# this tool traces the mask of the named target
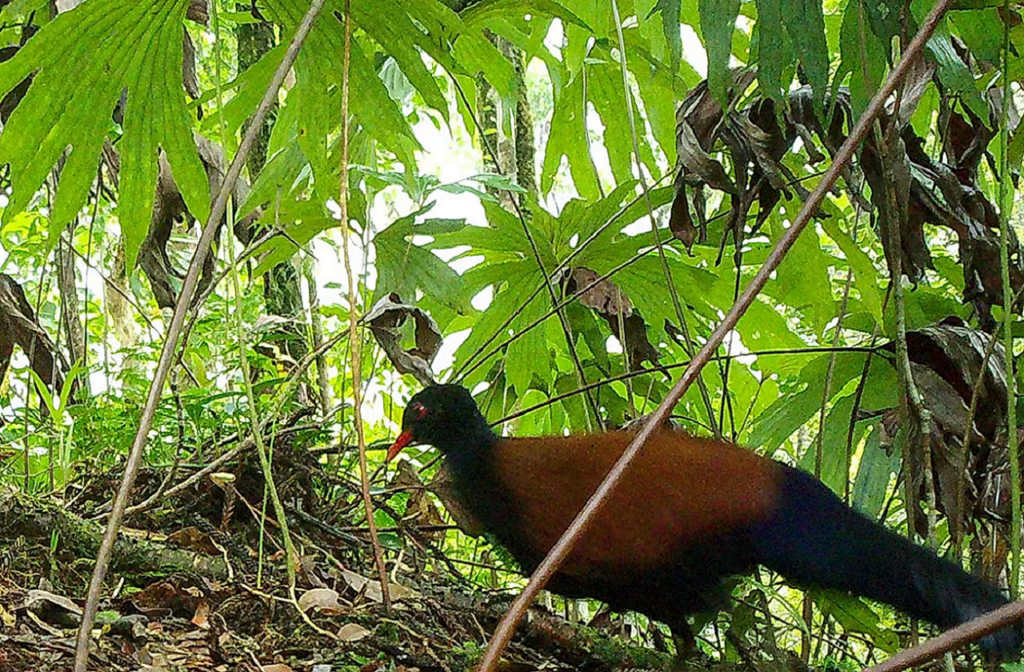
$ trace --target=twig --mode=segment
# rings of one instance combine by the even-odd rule
[[[828,405],[831,396],[834,373],[837,357],[837,351],[833,351],[827,366],[819,415],[818,432],[815,443],[814,476],[820,480],[823,463],[824,442]],[[841,303],[833,336],[833,346],[838,347],[842,336],[842,331],[854,275],[852,265],[847,270],[847,274]],[[810,595],[805,592],[803,606],[803,617],[808,629],[801,635],[801,657],[804,663],[808,663],[810,659],[810,634],[813,616],[813,607]],[[857,206],[852,239],[856,245],[861,212],[859,205]],[[848,494],[850,478],[850,460],[847,458],[844,476],[844,488]],[[823,613],[821,636],[818,640],[818,648],[824,639],[825,629],[828,622],[828,615]],[[851,423],[853,420],[855,409],[851,409]],[[866,360],[870,362],[870,355]]]
[[[1000,131],[1000,177],[999,182],[1000,260],[1004,310],[1009,315],[1013,303],[1010,273],[1009,247],[1010,225],[1009,218],[1014,196],[1010,189],[1009,140],[1008,123],[1011,97],[1010,80],[1005,70],[1010,57],[1010,9],[1009,0],[1004,0],[1003,7],[1004,25],[1002,51],[1003,72],[1002,103]],[[1016,375],[1014,369],[1012,320],[1006,318],[1004,327],[1005,370],[1007,390],[1007,432],[1011,482],[1011,552],[1012,558],[1009,584],[1011,596],[1016,599],[1018,595],[1021,560],[1021,526],[1022,522],[1020,472],[1016,408]]]
[[[935,637],[927,640],[918,645],[900,652],[883,662],[864,671],[867,672],[898,672],[922,664],[1016,622],[1024,618],[1024,601],[1018,601],[1006,605],[977,618],[950,629]]]
[[[371,495],[366,445],[362,415],[362,396],[361,379],[362,363],[357,314],[358,291],[352,270],[350,246],[350,225],[348,213],[349,107],[352,20],[350,0],[344,0],[344,21],[345,25],[341,99],[340,165],[339,194],[340,219],[343,238],[343,257],[348,287],[349,311],[349,350],[352,375],[353,416],[357,437],[361,485],[361,491],[367,523],[373,547],[375,563],[381,586],[383,604],[388,615],[393,614],[388,579],[374,516],[374,506]]]

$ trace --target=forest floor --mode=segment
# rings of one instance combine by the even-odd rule
[[[133,501],[144,505],[129,517],[116,544],[94,633],[89,670],[111,672],[208,670],[230,672],[453,672],[472,668],[513,596],[507,591],[485,591],[461,577],[457,566],[440,558],[432,541],[440,525],[390,529],[388,540],[410,550],[398,556],[402,571],[389,580],[392,608],[388,614],[372,566],[372,548],[358,522],[361,511],[356,485],[327,474],[314,459],[275,459],[275,476],[292,523],[291,533],[300,553],[293,600],[282,553],[267,534],[262,556],[257,553],[263,482],[252,465],[238,464],[226,483],[205,478],[175,490],[172,485],[186,479],[189,470],[141,472]],[[0,672],[63,672],[72,668],[77,625],[118,474],[83,479],[60,498],[32,498],[0,491]],[[604,630],[574,625],[540,607],[533,608],[504,657],[501,671],[562,670],[603,671],[680,668],[669,653],[638,645]],[[788,659],[756,667],[784,672],[800,667]],[[691,667],[726,672],[751,667],[706,663]],[[412,498],[404,502],[406,513],[421,505]],[[276,526],[271,515],[264,525]]]

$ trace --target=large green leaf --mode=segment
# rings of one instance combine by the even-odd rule
[[[940,82],[961,96],[961,102],[971,109],[974,114],[982,118],[987,118],[990,110],[977,87],[974,76],[955,47],[949,29],[948,19],[943,19],[938,25],[926,44],[926,49],[937,65],[937,75]],[[923,20],[934,4],[929,0],[913,0],[910,7],[914,16],[918,21]]]
[[[816,104],[821,105],[827,88],[829,71],[829,53],[826,40],[823,10],[823,3],[819,0],[785,0],[783,20],[786,29],[807,79],[814,93]]]
[[[261,100],[271,79],[286,51],[286,45],[278,45],[264,53],[260,59],[231,81],[222,85],[219,92],[225,99],[220,109],[220,113],[206,116],[200,126],[201,132],[209,137],[219,137],[222,122],[229,136],[233,137],[250,116]],[[197,102],[204,105],[217,100],[218,92],[217,88],[212,88],[201,95]]]
[[[816,228],[812,226],[800,235],[777,270],[777,282],[773,282],[766,290],[772,298],[800,312],[804,317],[803,322],[821,336],[828,323],[836,316],[836,306],[831,287],[830,272],[832,258],[822,250]],[[772,233],[777,237],[784,233],[778,225],[779,219],[773,215],[770,219],[774,224]]]
[[[763,95],[775,101],[783,110],[785,86],[783,80],[783,72],[792,62],[792,46],[786,31],[782,29],[785,11],[784,0],[756,0],[758,20],[754,27],[757,43],[758,82]]]
[[[475,75],[480,72],[504,99],[511,99],[514,92],[514,72],[511,63],[483,36],[483,25],[467,26],[455,12],[439,0],[357,0],[351,4],[354,24],[365,31],[365,41],[358,32],[354,41],[352,68],[353,90],[360,93],[351,97],[352,111],[360,123],[381,127],[398,111],[393,102],[380,97],[384,87],[374,80],[371,58],[375,42],[383,53],[395,60],[402,72],[428,105],[447,119],[448,103],[436,79],[424,63],[424,53],[450,72]],[[309,41],[311,53],[319,62],[315,69],[325,77],[321,81],[326,85],[340,83],[344,36],[344,25],[336,17],[344,16],[342,0],[330,0]],[[301,0],[267,0],[268,13],[276,21],[292,27],[300,19],[308,4]],[[383,118],[374,120],[374,106],[383,103],[387,106],[378,110]],[[407,124],[401,123],[394,131],[408,132]]]
[[[825,354],[814,358],[805,365],[800,373],[796,390],[786,390],[781,397],[758,417],[753,426],[749,441],[752,445],[764,449],[769,456],[798,429],[820,411],[828,367],[831,354]],[[832,397],[841,392],[846,385],[863,372],[865,353],[838,353],[831,381]]]
[[[544,381],[553,381],[548,335],[544,328],[534,328],[509,346],[505,360],[505,372],[509,382],[518,395],[525,395],[535,376]],[[551,301],[547,293],[541,293],[531,298],[533,286],[527,283],[511,282],[506,290],[498,294],[494,302],[505,305],[504,310],[526,306],[512,322],[510,328],[514,333],[524,329],[545,315],[551,307]],[[558,318],[551,317],[546,320],[548,327],[558,327]],[[560,333],[556,337],[564,342],[564,335]]]
[[[412,238],[417,235],[429,236],[460,231],[466,226],[464,220],[427,220],[420,223],[416,221],[430,208],[426,208],[396,220],[375,236],[377,282],[374,300],[390,292],[397,292],[407,300],[412,300],[420,292],[456,312],[471,311],[458,274],[431,251],[414,243]]]
[[[861,300],[879,326],[883,321],[883,302],[882,292],[879,287],[879,272],[868,255],[853,240],[847,233],[840,228],[834,218],[825,218],[820,221],[823,229],[826,233],[842,250],[854,274],[854,285],[860,294]]]
[[[123,90],[128,91],[122,136],[118,146],[122,159],[118,213],[130,267],[148,230],[154,201],[158,153],[161,148],[166,152],[177,183],[191,212],[202,220],[210,207],[207,179],[197,153],[182,86],[183,22],[188,0],[109,0],[85,2],[42,28],[11,60],[0,65],[0,93],[6,93],[34,71],[36,78],[0,136],[0,161],[11,164],[12,194],[4,218],[22,212],[56,162],[68,148],[51,220],[52,229],[60,228],[80,211],[95,177],[100,150],[112,127],[111,114]]]
[[[551,122],[551,130],[545,148],[541,174],[540,187],[543,194],[551,191],[563,157],[567,160],[576,190],[586,199],[596,199],[599,194],[598,183],[589,159],[587,138],[584,134],[588,132],[585,126],[585,108],[583,102],[583,78],[578,76],[561,91],[554,91],[555,106]]]
[[[603,143],[608,153],[609,163],[617,183],[630,181],[634,174],[632,133],[630,127],[620,65],[608,49],[595,47],[588,62],[588,100],[600,117],[604,126]],[[653,175],[660,170],[655,161],[645,133],[641,114],[631,94],[628,100],[633,109],[633,116],[638,125],[636,130],[642,160]]]
[[[831,590],[817,590],[812,593],[821,611],[831,616],[843,627],[846,632],[861,633],[870,637],[873,644],[887,653],[894,653],[899,649],[900,641],[896,633],[891,630],[883,628],[878,616],[862,599],[841,591]]]
[[[414,170],[416,165],[414,153],[420,146],[397,103],[392,100],[374,68],[368,48],[373,49],[372,41],[353,39],[352,43],[350,73],[352,90],[359,94],[350,96],[350,109],[356,123],[364,128],[385,149],[394,153],[407,168]],[[343,73],[340,65],[344,51],[344,25],[334,17],[341,16],[342,6],[336,1],[328,4],[339,13],[334,14],[326,8],[308,36],[302,57],[296,64],[296,68],[307,72],[297,77],[304,87],[317,87],[325,90],[340,87]],[[325,114],[333,121],[331,128],[338,126],[340,105],[324,106],[316,102],[325,100],[324,94],[310,94],[299,122],[303,132],[321,131]],[[291,34],[308,8],[308,4],[300,0],[267,0],[266,12],[269,19],[285,27],[284,34]],[[327,161],[314,155],[310,160],[312,164],[323,164]],[[299,100],[305,95],[300,89],[294,93]],[[353,13],[357,17],[360,13],[354,6]]]
[[[603,145],[608,154],[609,164],[616,182],[632,179],[631,157],[632,153],[632,144],[626,108],[627,102],[623,90],[621,71],[617,62],[611,59],[611,55],[606,49],[594,48],[587,62],[588,89],[586,102],[592,105],[604,124]],[[635,118],[639,119],[639,115],[634,107]]]
[[[519,310],[541,281],[541,276],[535,262],[529,259],[510,259],[501,262],[482,264],[466,272],[463,277],[468,292],[473,294],[487,287],[493,287],[494,295],[491,303],[475,323],[470,334],[455,353],[456,369],[479,351],[489,351],[509,338],[509,331],[516,333],[524,329],[532,319],[525,318]],[[514,342],[515,349],[524,359],[515,363],[515,371],[508,370],[504,363],[510,361],[510,352],[506,352],[499,366],[519,393],[525,391],[534,372],[539,367],[551,368],[548,362],[543,328],[535,328]],[[534,320],[551,305],[546,293],[538,293],[527,312]],[[464,382],[470,386],[483,379],[488,367],[483,367]],[[508,322],[517,311],[518,317]],[[525,348],[527,344],[535,349]]]
[[[652,135],[660,148],[673,161],[675,153],[676,107],[689,89],[695,86],[703,79],[687,61],[681,61],[676,69],[669,68],[646,48],[640,33],[634,30],[626,30],[624,36],[630,56],[630,72],[637,85]],[[637,132],[644,132],[642,124]],[[655,174],[662,171],[656,169]]]
[[[883,509],[892,475],[899,469],[901,459],[899,453],[891,447],[887,450],[883,449],[880,442],[880,426],[872,426],[864,442],[858,467],[851,494],[851,503],[857,510],[871,518],[876,519]]]
[[[580,252],[574,265],[586,265],[592,255],[601,253],[607,243],[626,226],[634,222],[641,215],[635,208],[630,212],[624,212],[622,217],[599,233],[598,230],[605,226],[619,211],[626,198],[634,195],[635,182],[630,180],[621,184],[604,198],[594,203],[573,199],[566,204],[557,218],[553,218],[556,248],[562,254],[568,254],[572,238],[578,235],[580,243],[591,239],[592,235],[597,234],[590,244]]]
[[[682,44],[679,28],[680,24],[681,4],[680,0],[637,0],[636,7],[641,30],[653,46],[653,54],[658,61],[665,62],[665,52],[668,57],[667,61],[670,69],[675,71],[679,67],[682,55]],[[656,14],[660,19],[660,31],[655,30],[652,19]]]
[[[436,237],[434,247],[438,249],[452,248],[459,246],[469,246],[469,249],[456,257],[483,255],[488,261],[515,259],[528,259],[536,266],[536,260],[521,221],[514,215],[492,202],[484,202],[483,206],[487,219],[488,227],[467,227],[455,235],[439,232]],[[554,267],[554,254],[551,244],[550,232],[545,236],[535,224],[530,224],[534,241],[538,246],[538,251],[548,270]],[[549,216],[538,208],[539,213],[535,218],[539,221],[545,221]]]
[[[850,430],[850,420],[855,400],[855,395],[849,394],[836,401],[826,414],[824,432],[821,442],[821,468],[819,478],[837,494],[843,493],[849,480],[849,472],[847,468],[846,451],[847,438]],[[807,448],[799,463],[802,468],[810,473],[815,473],[818,459],[818,444],[816,439]],[[851,450],[855,450],[861,430],[855,426]]]
[[[430,33],[448,29],[449,24],[455,24],[454,17],[442,16],[442,6],[438,7],[436,3],[419,0],[398,3],[387,0],[376,0],[372,3],[356,2],[352,4],[354,21],[380,44],[384,52],[398,63],[403,74],[422,96],[425,103],[440,113],[447,120],[448,104],[434,77],[425,65],[421,51],[436,51],[433,47]],[[444,52],[444,62],[451,63],[449,53]],[[417,10],[421,13],[417,15],[410,13]]]
[[[461,18],[469,25],[496,20],[503,20],[518,14],[529,15],[533,18],[544,16],[551,18],[557,18],[568,24],[574,24],[590,31],[589,26],[568,7],[566,3],[553,0],[483,0],[472,4],[460,13]]]

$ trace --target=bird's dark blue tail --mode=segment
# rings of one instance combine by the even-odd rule
[[[800,585],[843,590],[891,605],[908,614],[947,629],[1006,604],[1008,600],[999,589],[887,529],[848,507],[820,482],[804,472],[784,466],[783,481],[776,510],[770,518],[756,525],[752,535],[753,549],[758,562]],[[1000,658],[1007,658],[1019,652],[1024,634],[1019,624],[984,637],[979,643],[986,652]]]

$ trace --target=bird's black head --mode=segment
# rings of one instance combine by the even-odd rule
[[[481,449],[490,444],[494,436],[469,392],[461,386],[452,384],[431,385],[412,397],[404,412],[402,422],[402,432],[388,451],[387,460],[392,460],[408,445],[415,443],[432,445],[449,454],[455,451]]]

